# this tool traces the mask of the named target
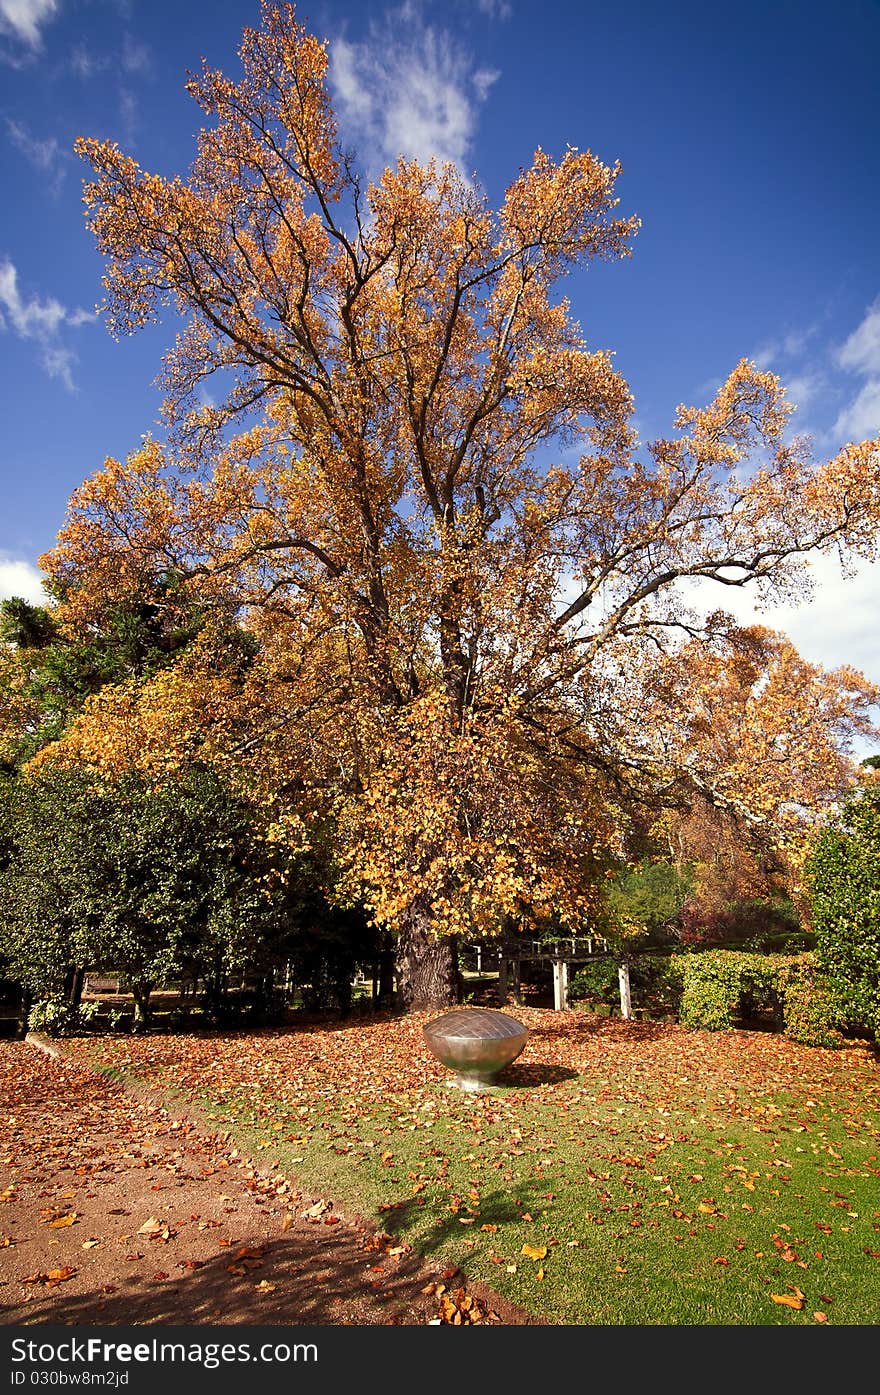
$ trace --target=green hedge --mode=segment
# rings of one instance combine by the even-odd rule
[[[675,957],[682,980],[680,1019],[683,1025],[692,1029],[723,1030],[738,1026],[744,1017],[760,1012],[769,1012],[784,1033],[795,1040],[807,1045],[830,1046],[841,1044],[837,1018],[826,982],[817,968],[814,955],[810,952],[797,955],[766,955],[735,951],[715,950]]]
[[[839,1020],[826,977],[821,973],[812,952],[784,955],[718,949],[659,955],[638,955],[629,964],[633,1004],[654,1017],[676,1015],[683,1025],[694,1030],[723,1030],[735,1028],[751,1017],[768,1014],[776,1027],[792,1039],[806,1045],[833,1046],[840,1045]],[[611,958],[602,958],[582,968],[571,980],[570,998],[592,1004],[619,1005],[617,965]]]

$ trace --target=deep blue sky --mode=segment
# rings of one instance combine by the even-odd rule
[[[798,425],[813,434],[818,454],[880,431],[880,81],[880,3],[747,0],[735,6],[637,0],[625,7],[549,0],[465,0],[392,6],[326,0],[298,8],[298,17],[330,43],[343,130],[373,168],[398,152],[447,154],[480,180],[495,202],[538,144],[558,155],[570,144],[622,162],[621,207],[644,220],[632,260],[579,274],[568,286],[573,306],[592,345],[612,348],[636,395],[638,421],[646,438],[666,431],[678,402],[701,402],[744,354],[781,373],[799,406]],[[114,138],[149,170],[186,172],[201,114],[183,90],[184,75],[204,57],[235,75],[241,28],[259,20],[252,0],[0,0],[0,293],[3,433],[0,448],[0,595],[34,585],[33,563],[52,542],[71,490],[109,454],[124,454],[156,425],[160,397],[152,384],[169,327],[116,344],[90,313],[100,296],[101,264],[81,215],[82,168],[70,149],[79,133]],[[831,664],[852,660],[880,680],[880,645],[873,620],[876,582],[868,572],[843,584],[827,565],[818,572],[820,595],[809,614],[784,612],[780,618],[811,658]]]

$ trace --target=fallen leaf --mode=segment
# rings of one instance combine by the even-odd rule
[[[69,1280],[76,1275],[77,1271],[75,1267],[66,1266],[49,1270],[48,1272],[40,1272],[34,1275],[21,1279],[21,1284],[42,1284],[50,1287]]]
[[[520,1254],[537,1261],[543,1259],[547,1256],[548,1250],[546,1246],[533,1246],[528,1244],[524,1244],[521,1249]]]
[[[772,1301],[780,1305],[786,1306],[796,1310],[801,1310],[804,1306],[804,1294],[799,1289],[795,1289],[793,1293],[784,1295],[772,1294],[771,1297]]]

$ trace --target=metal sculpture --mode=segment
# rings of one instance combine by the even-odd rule
[[[423,1032],[427,1045],[433,1055],[457,1075],[453,1084],[464,1090],[477,1091],[491,1086],[499,1072],[512,1063],[524,1049],[529,1030],[520,1022],[504,1013],[488,1009],[469,1008],[448,1012],[425,1026]]]

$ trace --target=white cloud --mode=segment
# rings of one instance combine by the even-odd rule
[[[66,318],[66,311],[62,304],[53,298],[41,301],[35,296],[29,301],[23,301],[18,288],[17,271],[12,263],[6,259],[0,266],[0,304],[6,312],[15,331],[23,338],[44,339],[54,336]]]
[[[41,27],[53,17],[58,9],[57,0],[0,0],[0,32],[11,34],[34,49],[41,43]]]
[[[863,386],[857,395],[838,416],[833,429],[836,437],[843,440],[860,442],[880,435],[880,377],[870,379]]]
[[[512,6],[508,0],[477,0],[477,7],[480,12],[492,18],[497,18],[502,20],[506,20],[510,18],[512,14]]]
[[[46,605],[47,598],[42,586],[42,575],[36,567],[27,561],[0,554],[0,600],[18,596],[34,604]]]
[[[67,156],[59,141],[54,136],[43,140],[36,138],[21,122],[8,118],[6,124],[10,140],[31,165],[41,172],[49,176],[49,186],[52,193],[57,193],[66,173],[65,167]]]
[[[819,373],[805,372],[800,374],[790,375],[783,375],[782,380],[786,390],[787,400],[797,409],[804,410],[807,406],[825,387],[825,378]]]
[[[757,609],[755,589],[726,587],[709,581],[689,584],[685,589],[687,601],[696,610],[724,609],[744,624],[758,624],[787,634],[807,661],[829,668],[850,665],[862,671],[873,681],[880,681],[880,630],[877,625],[877,598],[880,593],[880,562],[858,561],[851,576],[844,576],[835,553],[810,557],[808,566],[813,585],[812,599],[799,603],[788,603]]]
[[[868,309],[861,323],[840,348],[837,355],[840,367],[864,374],[880,374],[880,297]]]
[[[63,328],[77,328],[94,321],[95,316],[82,309],[70,311],[53,297],[42,300],[35,296],[28,299],[23,298],[19,288],[17,270],[11,261],[4,259],[0,266],[0,330],[10,328],[21,339],[32,341],[41,346],[43,367],[50,377],[60,380],[69,390],[73,390],[72,367],[76,360],[75,353],[61,342],[60,335]]]
[[[425,24],[414,6],[407,5],[388,13],[382,24],[372,23],[367,41],[356,44],[339,37],[331,45],[331,78],[343,127],[355,137],[367,164],[373,167],[395,162],[401,154],[425,163],[431,158],[456,164],[463,174],[475,131],[476,111],[499,74],[486,68],[476,69],[468,52],[447,32]]]
[[[836,353],[836,360],[840,368],[866,379],[855,396],[839,413],[833,428],[833,435],[839,440],[862,440],[880,435],[880,297],[867,310],[861,322]]]

